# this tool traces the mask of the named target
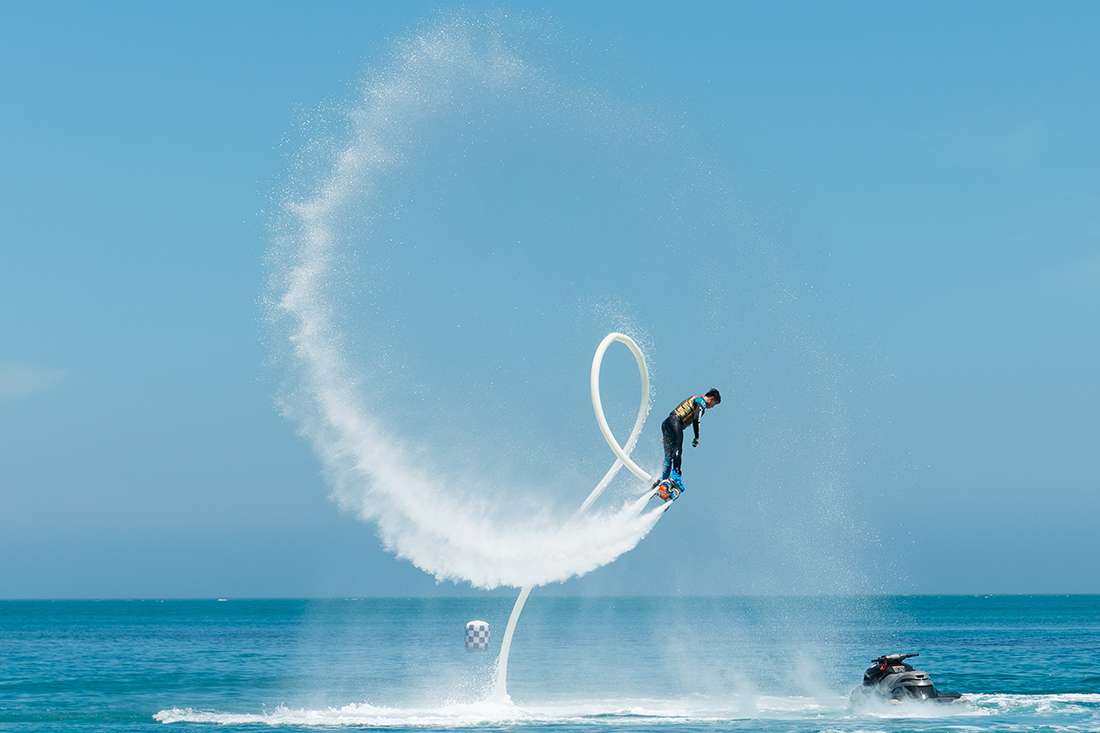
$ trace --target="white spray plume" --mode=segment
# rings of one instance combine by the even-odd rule
[[[494,32],[493,26],[455,22],[442,24],[400,46],[388,70],[366,83],[358,109],[351,114],[351,142],[336,152],[330,169],[303,199],[284,203],[270,259],[273,271],[268,303],[269,318],[289,337],[292,383],[283,401],[284,412],[297,421],[323,461],[339,505],[376,525],[385,548],[441,580],[466,581],[480,588],[541,585],[588,573],[635,547],[660,518],[661,508],[645,511],[645,498],[629,497],[620,505],[566,520],[538,507],[518,517],[515,508],[500,507],[500,491],[489,496],[474,482],[433,463],[431,446],[413,445],[368,406],[373,375],[352,366],[348,335],[342,329],[337,295],[341,276],[333,260],[351,248],[370,248],[370,231],[347,232],[339,223],[347,210],[368,199],[384,174],[401,167],[416,144],[416,131],[425,128],[438,110],[462,104],[462,91],[472,83],[502,94],[516,85],[554,94],[547,82]]]

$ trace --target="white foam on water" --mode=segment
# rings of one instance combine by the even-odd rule
[[[825,712],[839,713],[843,709],[811,698],[784,698],[768,697],[755,700],[710,700],[695,698],[679,700],[637,699],[620,699],[560,702],[551,704],[517,705],[507,702],[484,701],[475,703],[446,705],[436,708],[395,708],[365,704],[354,704],[321,710],[296,709],[283,706],[257,714],[242,714],[174,708],[157,713],[154,717],[162,723],[184,722],[226,725],[259,724],[282,726],[457,727],[493,724],[535,723],[553,725],[573,723],[629,724],[641,722],[661,724],[675,724],[689,722],[717,722],[758,718],[775,719],[796,719],[817,717]]]
[[[1037,714],[1058,713],[1084,713],[1089,712],[1100,713],[1100,694],[1092,693],[1064,693],[1060,694],[1028,695],[1006,694],[969,694],[964,696],[972,703],[976,713],[991,715],[1031,713]]]
[[[184,722],[223,725],[314,726],[355,726],[409,728],[439,728],[526,723],[550,725],[597,723],[606,725],[710,723],[719,724],[748,720],[771,721],[819,721],[823,729],[849,732],[885,730],[878,726],[864,724],[871,720],[950,720],[953,730],[985,730],[988,724],[976,722],[994,714],[1007,729],[1018,728],[1016,718],[1023,727],[1049,716],[1060,717],[1048,723],[1056,729],[1064,714],[1095,714],[1100,695],[1086,694],[1055,695],[974,695],[972,705],[900,704],[885,705],[881,710],[851,709],[846,697],[777,696],[773,695],[743,696],[731,699],[698,696],[682,699],[621,699],[565,701],[550,703],[517,705],[510,702],[490,701],[448,704],[435,707],[398,708],[360,703],[314,710],[284,706],[253,714],[174,708],[157,712],[155,719],[164,723]]]

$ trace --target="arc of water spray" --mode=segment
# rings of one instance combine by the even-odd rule
[[[613,331],[604,338],[595,352],[592,365],[590,383],[592,403],[596,419],[602,434],[616,458],[610,469],[587,497],[574,515],[574,519],[583,515],[603,492],[624,465],[636,476],[648,485],[652,482],[652,477],[631,460],[630,455],[640,434],[649,410],[649,379],[647,366],[640,348],[630,337]],[[625,446],[620,446],[614,437],[607,423],[602,406],[599,387],[600,368],[604,354],[609,346],[616,341],[625,344],[636,358],[640,379],[640,401],[635,424]],[[492,699],[500,701],[508,700],[506,676],[511,642],[521,611],[533,586],[528,585],[522,588],[509,618],[498,659],[496,679]],[[650,492],[646,499],[650,498],[654,492]]]

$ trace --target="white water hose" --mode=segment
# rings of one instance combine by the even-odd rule
[[[652,483],[652,477],[633,462],[629,456],[639,437],[649,410],[649,377],[645,359],[639,347],[630,337],[620,333],[614,332],[607,335],[596,350],[592,363],[590,385],[594,413],[602,434],[616,458],[612,466],[575,513],[574,518],[583,515],[601,494],[624,465],[648,486]],[[620,446],[613,436],[605,418],[599,391],[600,370],[604,354],[609,346],[616,341],[625,344],[633,354],[637,363],[640,379],[640,396],[638,412],[635,424],[625,446]],[[533,586],[528,585],[522,588],[509,618],[498,658],[496,680],[491,700],[508,701],[506,676],[511,641],[520,613]]]

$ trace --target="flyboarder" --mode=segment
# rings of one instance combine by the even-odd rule
[[[660,480],[653,487],[660,487],[661,498],[668,501],[677,497],[684,489],[681,477],[681,461],[684,429],[690,424],[694,431],[693,448],[699,445],[699,421],[706,410],[712,408],[722,401],[718,389],[711,389],[704,396],[694,395],[681,402],[662,423],[662,430],[665,456],[663,473]]]

